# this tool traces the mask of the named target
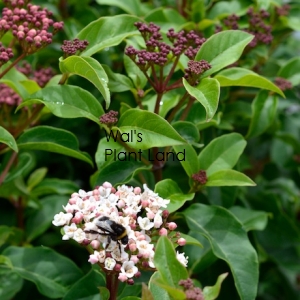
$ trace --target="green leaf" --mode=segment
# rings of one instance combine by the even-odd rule
[[[282,67],[281,68],[278,73],[278,76],[284,78],[288,80],[292,83],[293,86],[299,85],[300,83],[300,71],[299,73],[300,67],[300,57],[296,57],[291,59]]]
[[[171,179],[164,179],[166,180],[159,181],[155,186],[155,192],[159,194],[159,196],[165,199],[169,199],[170,203],[168,204],[167,209],[170,213],[174,212],[184,205],[185,202],[193,199],[195,194],[194,193],[184,194],[183,193],[176,182]]]
[[[102,66],[106,73],[108,77],[108,87],[111,92],[115,92],[117,93],[127,91],[133,89],[134,87],[131,80],[126,76],[122,74],[116,73],[115,73],[106,65],[102,65]]]
[[[40,90],[41,88],[36,81],[32,80],[24,80],[26,81],[21,81],[21,83],[24,87],[28,93],[28,95],[32,94]]]
[[[127,13],[131,15],[142,16],[149,10],[146,5],[145,3],[142,3],[138,0],[125,0],[127,1],[119,0],[96,0],[97,3],[101,5],[104,5],[115,6],[121,9]]]
[[[68,203],[69,196],[53,195],[44,198],[40,201],[41,207],[33,213],[28,217],[26,222],[25,231],[27,239],[27,242],[30,242],[39,236],[43,233],[52,225],[51,221],[53,220],[54,215],[62,211],[62,206]]]
[[[125,54],[123,58],[124,62],[124,66],[127,74],[131,79],[136,89],[143,89],[147,83],[148,80],[144,74],[134,62],[126,55]]]
[[[207,122],[211,120],[214,115],[215,114],[218,107],[220,92],[220,88],[219,84],[217,80],[212,78],[205,78],[201,80],[199,85],[195,87],[191,86],[186,80],[187,79],[183,78],[183,84],[190,95],[194,97],[202,104],[206,111],[206,120]]]
[[[27,182],[28,190],[32,190],[35,186],[41,182],[46,175],[48,171],[48,169],[46,168],[41,168],[34,170],[34,171],[30,176]]]
[[[186,23],[186,20],[177,10],[163,6],[153,10],[144,18],[148,23],[152,22],[160,26],[162,32],[168,32],[166,31],[170,29],[170,27],[174,28],[175,32],[180,30],[185,23]]]
[[[92,94],[85,90],[81,88],[76,86],[66,85],[60,85],[56,86],[50,86],[43,89],[32,95],[26,99],[18,106],[17,110],[25,106],[33,104],[37,104],[41,103],[45,105],[55,116],[63,118],[73,118],[84,117],[89,119],[99,124],[99,120],[100,116],[104,114],[104,110],[96,98]]]
[[[256,298],[258,279],[258,258],[255,250],[249,241],[246,233],[242,227],[242,225],[232,214],[222,207],[213,206],[209,206],[201,204],[192,204],[184,213],[188,225],[190,229],[198,232],[205,236],[209,241],[215,255],[226,262],[230,268],[235,281],[235,285],[240,296],[241,300],[253,300]]]
[[[59,67],[62,73],[69,73],[78,75],[90,81],[100,92],[104,98],[106,103],[106,109],[108,109],[110,102],[110,92],[108,88],[108,77],[104,69],[98,61],[93,58],[89,57],[77,56],[73,55],[59,62]]]
[[[253,230],[264,230],[267,225],[268,221],[268,213],[267,213],[263,211],[256,211],[237,206],[234,206],[229,209],[235,216],[243,225],[244,230],[248,232],[248,231]]]
[[[0,296],[1,300],[8,300],[15,299],[15,295],[20,291],[23,285],[23,279],[9,269],[2,268],[3,261],[1,256],[0,261]]]
[[[205,170],[208,176],[218,171],[226,169],[230,169],[234,167],[246,146],[246,142],[240,134],[236,133],[229,133],[231,134],[226,134],[212,140],[201,152],[198,157],[200,169]]]
[[[232,86],[241,86],[252,87],[269,90],[277,93],[283,97],[285,97],[282,91],[277,86],[267,79],[261,76],[250,70],[245,69],[236,67],[237,68],[230,68],[222,71],[217,74],[214,78],[218,80],[221,86],[221,87]]]
[[[159,272],[155,272],[151,277],[149,283],[149,288],[154,298],[154,299],[167,300],[172,300],[166,290],[161,287],[157,284],[157,281],[162,281],[161,276]],[[147,300],[146,298],[145,300]]]
[[[11,169],[11,170],[6,177],[4,181],[6,183],[15,179],[20,176],[24,176],[25,175],[34,167],[35,163],[33,155],[25,152],[18,155],[18,161],[16,166]]]
[[[171,296],[177,299],[185,299],[185,294],[179,288],[179,281],[183,279],[188,279],[188,274],[187,269],[177,260],[174,248],[170,240],[165,236],[161,236],[158,241],[156,246],[154,258],[154,263],[156,268],[161,276],[161,280],[157,281],[157,283],[165,288]]]
[[[86,26],[86,27],[77,34],[77,38],[81,40],[86,40],[90,43],[84,52],[83,50],[83,56],[90,56],[106,48],[118,45],[126,38],[130,36],[138,34],[138,32],[133,23],[140,21],[140,18],[134,16],[126,15],[115,15],[117,16],[102,17]]]
[[[205,60],[211,64],[212,68],[204,72],[203,76],[206,77],[214,73],[235,62],[239,59],[248,43],[255,37],[243,31],[237,30],[227,30],[213,35],[202,45],[195,58],[196,61]]]
[[[79,186],[77,185],[72,181],[60,179],[50,178],[46,178],[40,183],[36,186],[34,188],[31,192],[31,196],[39,197],[43,195],[51,194],[68,195],[72,194],[74,191],[79,190]]]
[[[248,177],[242,173],[239,172],[234,170],[222,170],[215,172],[209,176],[208,175],[208,180],[205,186],[255,186],[256,184]]]
[[[63,300],[84,299],[92,300],[96,300],[103,299],[101,294],[100,299],[99,297],[99,291],[98,287],[104,287],[105,285],[105,280],[104,276],[100,271],[95,268],[93,268],[86,275],[76,282],[74,284],[63,298]]]
[[[3,143],[10,147],[13,151],[18,152],[18,147],[14,138],[11,134],[11,133],[1,126],[0,127],[0,143]]]
[[[148,170],[151,166],[145,166],[142,162],[133,160],[129,161],[121,161],[117,160],[105,166],[97,173],[92,185],[94,186],[103,184],[103,182],[108,181],[114,185],[118,185],[123,184],[128,182],[132,179],[134,175],[143,170]]]
[[[174,146],[175,145],[185,144],[185,141],[166,120],[159,116],[155,114],[150,112],[137,109],[129,109],[122,115],[118,123],[119,128],[118,128],[122,136],[123,140],[128,137],[132,137],[132,141],[126,142],[128,146],[138,149],[148,149],[154,147]],[[143,140],[139,141],[138,134],[140,134],[139,137]],[[136,132],[134,135],[134,131]]]
[[[217,298],[219,295],[221,289],[221,285],[224,280],[228,275],[228,273],[224,273],[219,276],[218,277],[216,284],[213,286],[207,286],[203,289],[203,293],[205,300],[212,300],[217,299]]]
[[[260,135],[268,129],[273,122],[276,115],[278,98],[274,96],[269,96],[267,91],[260,91],[255,98],[252,104],[252,117],[248,132],[246,136],[247,139]]]
[[[181,233],[180,232],[180,237],[184,238],[186,241],[186,245],[193,245],[198,247],[203,248],[203,246],[198,240],[193,237],[192,236]]]
[[[66,293],[70,287],[72,285],[82,276],[82,272],[72,261],[48,248],[44,247],[31,248],[9,247],[4,250],[3,255],[7,256],[11,261],[13,266],[12,270],[24,279],[31,281],[34,283],[41,294],[51,298],[62,298]]]
[[[88,163],[93,166],[93,162],[88,154],[79,150],[78,140],[74,134],[68,131],[48,126],[39,126],[27,130],[20,136],[17,142],[20,149],[40,150],[58,153],[73,157],[84,161]]]
[[[199,142],[200,136],[199,132],[197,128],[193,123],[185,121],[178,121],[172,124],[172,125],[175,130],[189,143],[191,144]]]
[[[243,14],[248,10],[249,6],[249,2],[246,0],[234,0],[232,1],[219,1],[214,4],[216,5],[213,5],[212,9],[210,9],[208,14],[208,18],[213,19],[221,19],[225,17],[225,16],[232,15],[233,13],[239,16]]]

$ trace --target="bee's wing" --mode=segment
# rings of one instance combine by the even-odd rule
[[[96,225],[100,230],[101,231],[105,232],[103,233],[108,233],[115,234],[109,223],[110,222],[104,221],[98,221],[97,220]]]

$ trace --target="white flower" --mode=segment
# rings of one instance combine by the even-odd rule
[[[85,233],[81,228],[79,228],[74,232],[73,239],[79,243],[83,242],[86,238]]]
[[[127,261],[123,263],[121,269],[121,273],[122,273],[126,274],[127,278],[131,278],[138,272],[138,268],[135,266],[133,261]]]
[[[113,270],[114,266],[115,268],[116,262],[113,258],[107,257],[105,260],[104,265],[105,263],[105,268],[108,270]]]
[[[161,215],[160,215],[162,212],[160,209],[156,214],[154,218],[154,227],[157,228],[158,228],[162,225],[163,221]]]
[[[137,220],[139,225],[142,230],[150,230],[154,225],[154,223],[153,222],[149,222],[151,221],[147,218],[138,217],[138,219]]]
[[[66,225],[66,226],[63,227],[64,233],[65,233],[63,237],[61,238],[64,240],[70,240],[68,239],[73,238],[74,234],[74,233],[77,229],[77,227],[75,223],[72,223],[71,226]]]
[[[137,241],[136,243],[138,251],[139,249],[139,254],[144,255],[142,256],[150,257],[152,254],[153,250],[152,250],[154,246],[153,244],[149,244],[146,240],[141,240],[143,241]]]
[[[62,212],[61,211],[58,215],[57,213],[54,217],[54,221],[53,219],[52,224],[56,226],[60,226],[64,225],[69,224],[69,223],[73,216],[71,213],[66,213],[66,214]]]
[[[186,254],[184,253],[179,253],[177,250],[176,255],[176,257],[179,262],[185,267],[187,267],[188,261],[188,257],[183,256]]]

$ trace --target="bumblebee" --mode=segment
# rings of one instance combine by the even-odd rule
[[[103,236],[107,236],[107,244],[105,248],[106,249],[108,248],[112,240],[118,243],[120,252],[121,254],[121,243],[126,246],[128,243],[128,236],[125,227],[112,220],[108,217],[104,216],[102,216],[95,223],[99,230],[100,231],[89,230],[84,232],[87,232],[85,233],[98,234]]]

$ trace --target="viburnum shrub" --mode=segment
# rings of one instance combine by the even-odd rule
[[[300,6],[297,1],[216,1],[200,0],[178,1],[45,1],[5,0],[0,3],[0,233],[1,256],[0,269],[0,299],[7,299],[191,299],[208,300],[217,299],[248,300],[297,299],[299,287],[299,208],[300,116],[299,93],[300,75],[299,20]]]

